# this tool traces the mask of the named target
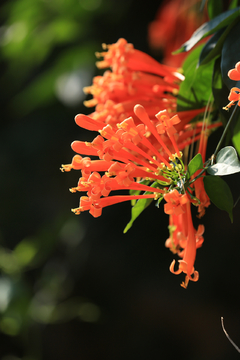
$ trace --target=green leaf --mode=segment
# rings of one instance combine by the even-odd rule
[[[24,240],[23,240],[17,245],[13,251],[13,253],[15,256],[20,266],[24,267],[31,263],[37,252],[39,250],[38,247],[37,243],[33,241],[30,239],[26,239]]]
[[[236,150],[231,146],[226,146],[218,152],[216,159],[216,164],[213,165],[208,167],[207,172],[212,175],[218,175],[220,176],[227,175],[235,173],[240,172],[240,162],[238,159]]]
[[[190,67],[194,67],[195,70],[198,62],[198,59],[202,50],[202,49],[204,46],[204,44],[202,44],[197,47],[190,53],[187,55],[183,63],[182,68],[185,76]],[[193,64],[194,62],[194,66]]]
[[[221,53],[224,42],[231,30],[239,20],[238,16],[234,21],[233,21],[226,27],[219,30],[211,37],[203,48],[199,59],[199,65],[203,65],[207,63],[213,59],[221,55]]]
[[[231,191],[226,182],[221,178],[217,176],[210,175],[203,178],[205,190],[206,190],[207,194],[212,202],[220,209],[228,212],[228,213],[232,223],[233,221],[233,217],[232,213],[233,205],[233,199]]]
[[[163,200],[163,196],[159,198],[156,203],[156,207],[159,208],[159,206],[162,200]]]
[[[131,228],[133,223],[137,218],[143,211],[143,210],[147,208],[153,200],[152,198],[148,199],[139,199],[133,207],[131,212],[132,214],[130,222],[128,223],[123,232],[125,233]],[[158,187],[158,183],[156,182],[155,182],[150,186],[154,188]],[[143,194],[149,194],[152,192],[148,192],[148,191]]]
[[[228,99],[229,91],[227,87],[223,81],[221,73],[221,59],[219,58],[218,57],[215,61],[214,65],[212,81],[212,90],[214,98],[215,104],[217,105],[218,109],[222,116],[225,121],[222,123],[226,123],[228,120],[229,116],[228,112],[222,109],[223,105],[227,105],[228,103]]]
[[[200,54],[198,65],[198,66],[203,65],[207,63],[214,58],[218,56],[220,56],[221,52],[222,46],[223,41],[220,42],[220,40],[223,33],[224,35],[225,29],[226,28],[222,29],[221,29],[214,34],[207,42],[203,48]]]
[[[232,9],[237,7],[238,5],[239,0],[232,0],[229,6],[229,9]]]
[[[132,189],[129,191],[130,195],[139,195],[141,192],[141,190],[132,190]],[[150,180],[143,180],[138,183],[142,184],[147,185],[150,183]],[[138,200],[131,200],[131,205],[134,206],[137,201]]]
[[[10,100],[9,108],[14,109],[23,116],[27,115],[30,112],[41,106],[44,106],[56,100],[56,85],[59,80],[63,76],[68,72],[75,72],[89,64],[91,64],[90,57],[90,47],[86,46],[85,48],[83,47],[73,47],[68,51],[60,53],[58,59],[54,62],[52,66],[41,72],[20,92]]]
[[[233,144],[235,147],[239,155],[240,155],[240,118],[238,118],[238,120],[234,128],[234,130],[232,140]]]
[[[149,206],[153,199],[139,199],[136,204],[132,207],[132,214],[130,222],[128,223],[123,232],[125,233],[131,228],[133,223],[136,219],[142,212],[145,208]]]
[[[234,9],[232,9],[225,12],[216,17],[208,22],[205,23],[195,31],[190,39],[182,45],[182,47],[174,52],[174,54],[180,53],[181,52],[188,51],[202,39],[214,33],[220,29],[225,27],[232,22],[235,18],[239,16],[240,12],[240,7]]]
[[[221,0],[209,0],[207,4],[208,14],[210,19],[212,19],[217,16],[223,12],[223,5]]]
[[[204,165],[203,164],[202,157],[200,153],[198,153],[190,162],[188,166],[187,173],[187,178],[189,178],[197,171],[201,169],[203,169]]]
[[[211,94],[212,75],[214,62],[213,61],[205,65],[197,67],[198,62],[200,53],[202,49],[203,45],[200,45],[190,53],[184,62],[183,69],[185,80],[181,83],[180,87],[177,101],[178,111],[201,108],[206,105],[208,101]]]
[[[239,52],[240,44],[240,39],[239,35],[240,31],[240,20],[239,22],[240,17],[238,17],[238,21],[232,28],[225,40],[223,45],[222,52],[221,70],[224,83],[227,85],[228,89],[230,89],[235,86],[239,87],[240,84],[233,80],[231,80],[228,76],[228,72],[229,70],[234,68],[236,63],[240,60]]]

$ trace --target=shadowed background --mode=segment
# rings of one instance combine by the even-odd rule
[[[123,230],[130,218],[130,204],[121,204],[104,209],[101,218],[94,219],[88,212],[76,217],[69,209],[79,206],[79,194],[71,194],[68,189],[77,184],[79,172],[60,173],[59,166],[70,162],[73,155],[70,145],[73,140],[92,140],[93,134],[78,127],[73,120],[76,113],[90,113],[82,104],[85,98],[81,88],[92,83],[92,76],[102,73],[95,68],[95,51],[101,51],[101,43],[114,43],[123,36],[138,49],[158,58],[158,54],[152,52],[148,45],[147,29],[156,14],[161,1],[152,1],[140,6],[137,0],[114,1],[108,0],[9,0],[1,3],[0,54],[1,111],[0,136],[0,316],[0,352],[2,360],[48,360],[79,359],[83,360],[162,359],[237,359],[239,355],[226,339],[221,328],[220,317],[224,317],[227,330],[234,341],[240,346],[239,278],[238,274],[239,250],[239,203],[234,209],[234,225],[230,223],[228,215],[211,205],[203,219],[205,227],[205,242],[197,254],[196,269],[201,273],[198,283],[190,283],[187,291],[179,287],[182,277],[173,275],[167,270],[174,256],[163,246],[168,234],[168,217],[153,205],[146,209],[127,234],[123,235]],[[239,195],[238,185],[240,179],[238,175],[227,176],[236,201]],[[213,135],[208,151],[210,157],[221,133],[221,128]]]

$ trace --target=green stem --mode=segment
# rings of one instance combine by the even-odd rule
[[[186,192],[187,191],[191,198],[192,199],[196,200],[198,203],[199,204],[200,204],[200,200],[191,194],[189,190],[187,188]]]
[[[193,183],[199,178],[200,178],[207,169],[210,164],[212,165],[215,158],[221,146],[225,136],[228,130],[234,116],[237,110],[238,106],[238,104],[236,104],[234,109],[231,115],[225,128],[213,154],[209,160],[205,162],[204,167],[200,173],[193,179],[185,184],[188,186],[185,186],[186,190],[187,191],[188,191],[188,187]]]
[[[204,169],[199,173],[197,177],[196,177],[187,184],[189,185],[196,181],[206,170],[209,164],[211,163],[211,165],[212,165],[215,158],[221,146],[225,136],[228,130],[234,116],[238,108],[238,104],[236,104],[234,109],[223,132],[221,137],[217,145],[213,155],[212,155],[211,159],[207,161],[204,165]]]
[[[238,104],[236,104],[234,109],[231,115],[225,128],[219,141],[212,157],[212,163],[214,159],[215,158],[217,153],[218,153],[219,149],[221,146],[224,138],[228,130],[234,116],[238,107]]]
[[[188,186],[194,182],[199,178],[200,178],[202,174],[206,171],[210,163],[210,160],[209,160],[204,163],[204,167],[200,173],[193,179],[190,181],[189,180]]]

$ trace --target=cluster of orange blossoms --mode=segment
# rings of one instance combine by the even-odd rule
[[[188,191],[183,187],[186,175],[186,167],[183,154],[193,142],[200,139],[199,151],[205,162],[205,156],[208,136],[211,128],[219,126],[219,124],[206,125],[203,130],[203,122],[199,121],[189,124],[198,114],[203,113],[204,109],[200,109],[176,113],[176,95],[180,83],[184,78],[176,69],[162,65],[143,52],[137,50],[122,38],[115,44],[103,47],[108,50],[100,54],[104,59],[96,64],[100,68],[110,68],[102,76],[98,76],[93,79],[93,85],[84,90],[93,95],[93,99],[86,102],[87,106],[96,106],[95,111],[88,116],[80,114],[76,116],[75,121],[81,127],[91,131],[99,132],[92,142],[76,141],[72,142],[72,149],[78,154],[73,157],[71,164],[62,165],[62,171],[81,170],[81,176],[76,187],[69,189],[73,192],[86,192],[86,196],[81,196],[79,208],[73,209],[75,215],[87,210],[95,217],[100,216],[104,207],[125,201],[146,199],[165,200],[164,210],[169,216],[170,237],[166,242],[166,246],[180,257],[178,270],[174,270],[175,259],[171,264],[170,271],[176,274],[183,272],[186,276],[182,286],[186,288],[189,280],[198,281],[198,273],[194,268],[196,249],[202,245],[204,228],[201,224],[196,231],[193,225],[191,211],[191,204],[197,205],[201,217],[204,213],[205,209],[210,203],[204,188],[201,176],[193,184],[196,197],[192,196],[193,190]],[[126,195],[111,195],[112,190],[134,190],[134,194]],[[97,156],[99,160],[93,160],[88,156]]]
[[[179,85],[185,77],[177,71],[177,68],[173,68],[160,64],[148,55],[138,50],[134,49],[133,45],[121,38],[115,44],[109,45],[103,44],[103,48],[107,50],[106,52],[96,53],[98,57],[103,56],[104,60],[96,62],[97,67],[101,69],[108,68],[112,69],[104,72],[103,76],[98,76],[94,77],[92,85],[84,88],[85,93],[93,95],[92,99],[84,102],[85,106],[90,107],[96,106],[95,111],[89,116],[105,124],[109,124],[115,128],[118,123],[131,116],[138,121],[133,111],[134,106],[137,104],[143,105],[150,117],[154,119],[154,115],[161,110],[166,109],[173,112],[176,111],[176,96],[179,89]],[[188,113],[182,115],[187,117],[186,122],[190,121]]]

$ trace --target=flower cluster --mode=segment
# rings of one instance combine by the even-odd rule
[[[165,109],[173,115],[176,114],[177,100],[176,96],[178,93],[179,87],[184,78],[177,68],[171,67],[161,64],[145,53],[134,48],[132,44],[128,43],[125,39],[121,38],[114,44],[109,45],[103,44],[105,52],[95,53],[98,57],[102,56],[103,60],[96,63],[97,67],[101,69],[108,68],[103,75],[94,77],[92,85],[84,88],[85,94],[91,94],[93,98],[84,102],[85,106],[90,107],[96,106],[95,111],[89,115],[94,119],[110,125],[116,128],[118,123],[131,116],[136,123],[138,120],[133,111],[134,106],[137,104],[144,106],[151,120],[155,122],[155,114],[160,111]],[[190,111],[183,111],[181,114],[182,124],[186,124],[198,114],[204,111],[204,109],[198,109]]]
[[[61,171],[81,170],[81,176],[76,187],[69,190],[73,192],[86,192],[81,197],[79,207],[72,210],[76,215],[88,210],[92,216],[99,217],[104,207],[127,201],[143,201],[143,199],[156,200],[158,206],[161,200],[165,199],[164,212],[169,215],[169,226],[170,236],[165,245],[174,253],[180,257],[178,270],[174,270],[175,259],[169,268],[174,274],[185,273],[185,280],[181,285],[186,288],[189,280],[198,281],[198,273],[194,268],[196,249],[202,245],[204,228],[201,224],[196,231],[193,225],[191,211],[191,204],[198,206],[199,218],[203,215],[210,202],[203,185],[202,177],[198,177],[199,171],[195,175],[192,188],[186,174],[187,168],[188,150],[193,143],[199,140],[198,152],[202,154],[203,162],[205,158],[207,142],[210,129],[220,125],[203,122],[199,114],[204,113],[204,108],[180,112],[176,113],[176,94],[180,83],[184,78],[176,69],[160,64],[146,54],[133,48],[132,44],[127,43],[125,39],[121,39],[115,44],[103,46],[107,51],[96,55],[103,56],[103,60],[97,63],[99,68],[111,67],[101,76],[95,77],[92,86],[85,88],[85,92],[93,95],[93,99],[86,101],[87,106],[96,106],[95,112],[88,116],[80,114],[75,117],[76,124],[88,130],[100,133],[91,142],[77,141],[72,142],[72,149],[76,154],[70,164],[62,165]],[[130,190],[130,195],[111,195],[114,190]],[[91,156],[99,157],[92,161]]]

